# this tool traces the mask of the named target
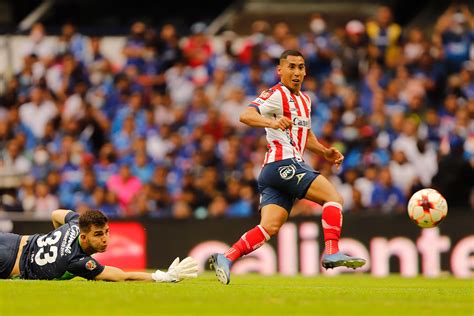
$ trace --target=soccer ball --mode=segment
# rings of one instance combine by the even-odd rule
[[[445,199],[438,191],[428,188],[420,190],[413,194],[408,203],[408,214],[411,220],[415,222],[419,227],[426,228],[436,227],[447,215],[448,209],[447,203]]]

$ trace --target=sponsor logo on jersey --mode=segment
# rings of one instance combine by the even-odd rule
[[[278,170],[281,178],[285,180],[289,180],[293,178],[296,172],[296,168],[292,163],[291,165],[285,166],[280,167]]]
[[[97,266],[95,261],[94,260],[91,260],[87,261],[85,265],[86,269],[91,271],[95,269],[96,267]]]
[[[297,184],[299,184],[299,183],[303,177],[304,177],[306,173],[301,173],[296,175],[297,179],[298,179]]]
[[[302,127],[309,128],[310,126],[310,124],[309,119],[300,117],[294,117],[293,120],[293,124],[297,126]]]
[[[76,225],[72,225],[66,232],[60,247],[60,255],[62,256],[66,255],[71,254],[72,250],[72,244],[79,234],[79,227]]]

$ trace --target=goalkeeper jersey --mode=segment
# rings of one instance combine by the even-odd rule
[[[50,280],[69,279],[78,276],[88,279],[93,279],[103,271],[104,267],[96,260],[84,252],[79,244],[79,226],[78,222],[79,216],[77,213],[71,212],[65,216],[65,224],[47,234],[37,234],[30,236],[27,243],[23,249],[20,260],[20,278],[25,279],[37,279]]]

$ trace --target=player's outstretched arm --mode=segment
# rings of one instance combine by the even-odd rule
[[[280,129],[284,130],[292,126],[292,122],[288,118],[284,117],[274,120],[267,118],[263,117],[254,107],[249,106],[241,113],[240,118],[240,122],[241,122],[252,127],[262,127],[267,128]]]
[[[105,266],[103,272],[99,274],[96,278],[96,280],[109,281],[115,282],[126,281],[153,281],[152,274],[143,272],[126,272],[118,268],[110,266]]]
[[[58,209],[54,211],[53,210],[51,217],[52,222],[55,229],[65,224],[65,218],[68,213],[73,212],[70,210]]]
[[[95,280],[111,281],[115,282],[126,281],[144,281],[167,282],[167,283],[174,282],[179,282],[186,279],[196,278],[198,269],[196,261],[192,257],[187,257],[180,262],[179,258],[176,258],[170,266],[167,272],[157,270],[153,273],[139,272],[126,272],[118,268],[109,266],[105,266],[104,271],[97,276]]]

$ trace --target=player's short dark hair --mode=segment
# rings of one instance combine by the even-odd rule
[[[99,227],[103,227],[108,223],[108,219],[101,211],[97,210],[87,210],[79,216],[79,227],[81,232],[83,232],[88,233],[93,225]]]
[[[304,60],[304,57],[302,53],[296,50],[285,50],[280,56],[280,61],[286,59],[287,59],[288,56],[293,56],[302,57]]]

